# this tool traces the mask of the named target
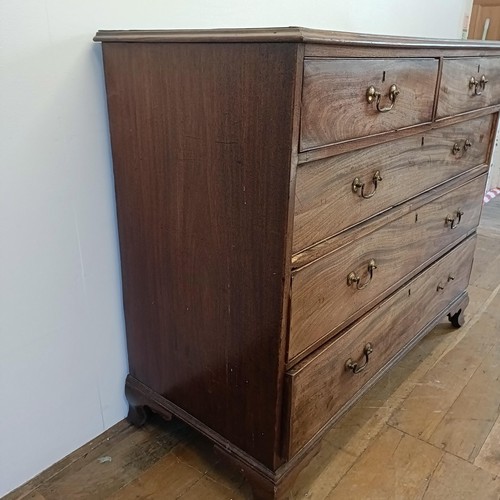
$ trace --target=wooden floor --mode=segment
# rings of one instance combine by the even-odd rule
[[[466,315],[466,325],[455,331],[446,321],[436,328],[370,390],[324,439],[318,454],[300,476],[289,498],[296,499],[402,499],[499,500],[500,493],[500,198],[495,198],[484,207],[470,290],[471,302]],[[12,499],[60,500],[83,499],[130,499],[134,498],[198,500],[251,499],[249,487],[238,473],[228,469],[216,460],[207,441],[178,422],[167,423],[155,418],[139,431],[123,422],[5,498]]]

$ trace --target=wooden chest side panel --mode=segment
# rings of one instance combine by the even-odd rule
[[[286,248],[297,46],[293,44],[220,44],[103,43],[114,166],[122,266],[124,303],[131,374],[270,468],[275,467],[280,428],[284,356],[284,337],[282,333],[283,295],[288,284]]]

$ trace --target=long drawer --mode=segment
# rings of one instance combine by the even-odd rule
[[[286,374],[288,433],[287,449],[289,458],[302,448],[341,408],[359,392],[369,379],[386,366],[397,353],[406,345],[430,322],[438,315],[443,313],[448,305],[461,294],[468,284],[476,237],[469,238],[367,314],[336,338],[304,360]],[[348,369],[348,359],[357,364]],[[361,368],[365,362],[367,367],[357,373],[352,372]]]
[[[444,59],[439,96],[437,111],[437,119],[468,111],[500,103],[500,57],[474,58]]]
[[[301,151],[329,144],[431,121],[438,70],[438,59],[422,59],[323,59],[305,60],[304,65],[304,72],[302,102],[300,147]]]
[[[297,169],[293,245],[294,253],[299,251],[371,216],[417,195],[464,172],[477,165],[488,162],[488,152],[493,116],[488,116],[391,142],[302,165]]]
[[[430,262],[435,256],[476,227],[479,221],[486,178],[484,174],[448,192],[441,197],[387,224],[381,228],[301,268],[292,275],[291,312],[288,360],[292,359],[311,346],[316,344],[334,330],[342,327],[360,310],[371,306],[388,294],[395,285],[418,268]]]

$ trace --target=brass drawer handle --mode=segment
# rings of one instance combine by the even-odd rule
[[[356,283],[356,289],[359,290],[366,288],[371,281],[373,277],[373,272],[377,267],[374,259],[371,259],[368,266],[368,278],[365,283],[361,284],[361,277],[353,271],[349,273],[347,277],[347,281],[348,287]]]
[[[437,290],[438,292],[444,290],[446,284],[446,282],[444,286],[441,281],[440,281],[437,286]],[[451,274],[450,274],[447,279],[447,283],[449,283],[451,281],[455,280],[455,276]]]
[[[354,374],[357,374],[361,372],[365,369],[368,364],[369,360],[369,356],[373,353],[373,347],[371,343],[367,343],[364,348],[363,355],[364,353],[365,360],[364,364],[360,365],[352,360],[352,358],[348,359],[345,364],[345,368],[347,371],[351,369]]]
[[[387,112],[393,109],[394,104],[396,99],[400,92],[396,84],[393,84],[389,89],[389,100],[391,101],[391,105],[389,107],[381,108],[380,106],[381,96],[381,92],[377,90],[374,86],[370,86],[367,90],[366,95],[367,101],[371,104],[376,98],[376,107],[379,112]]]
[[[378,169],[374,174],[372,178],[372,182],[374,186],[373,190],[369,194],[365,194],[364,189],[365,191],[365,183],[361,182],[360,178],[358,177],[355,178],[352,183],[352,189],[354,193],[357,193],[359,189],[359,195],[363,198],[368,199],[374,196],[378,186],[378,182],[382,181],[382,178]]]
[[[469,82],[469,88],[470,90],[474,90],[474,94],[471,95],[481,95],[482,93],[485,89],[486,85],[488,82],[485,75],[482,75],[480,79],[476,79],[473,75],[470,79]]]
[[[461,152],[463,148],[463,152],[467,152],[473,145],[471,141],[467,137],[464,141],[463,147],[461,147],[459,142],[455,142],[452,148],[452,154],[456,156],[458,156]]]
[[[462,216],[464,215],[464,213],[461,209],[457,210],[456,215],[450,216],[452,215],[447,215],[446,220],[446,224],[451,223],[450,229],[454,229],[460,224]]]

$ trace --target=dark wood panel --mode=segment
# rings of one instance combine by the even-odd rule
[[[112,141],[123,276],[123,291],[131,375],[272,469],[280,460],[275,453],[280,433],[281,397],[284,357],[282,318],[286,316],[283,299],[288,284],[286,250],[297,46],[292,44],[103,44]]]
[[[486,179],[483,175],[412,212],[391,222],[365,237],[345,246],[310,265],[305,266],[293,274],[290,332],[288,359],[292,359],[308,347],[326,336],[340,324],[356,313],[359,309],[373,305],[387,295],[392,286],[422,264],[432,259],[443,249],[458,240],[476,227],[479,221]],[[373,272],[373,278],[364,289],[358,290],[355,285],[348,286],[347,277],[352,271],[361,277],[361,284],[369,282],[368,265],[373,258],[377,267]],[[460,223],[454,230],[446,220],[447,216],[455,216],[458,210],[464,211]]]
[[[441,118],[468,111],[500,103],[500,57],[445,59],[443,63],[442,77],[438,101],[437,118]],[[472,76],[479,81],[484,74],[488,82],[483,89],[478,88],[479,95],[468,86]]]
[[[357,60],[351,59],[305,60],[303,90],[300,147],[301,151],[321,146],[431,121],[438,71],[438,59],[383,59]],[[367,89],[373,85],[381,94],[380,109],[387,109],[391,103],[388,96],[390,87],[394,84],[398,86],[399,92],[389,113],[377,111],[376,100],[370,104],[367,100]]]
[[[290,457],[298,452],[341,408],[350,399],[420,331],[433,318],[437,315],[467,287],[472,263],[476,240],[475,236],[466,241],[386,300],[327,345],[304,360],[287,374],[290,390],[290,434],[288,444]],[[361,366],[366,360],[363,354],[367,343],[371,344],[373,351],[364,370],[355,374],[344,366],[349,358]]]
[[[423,134],[302,165],[297,171],[293,248],[294,253],[341,231],[346,228],[393,206],[401,203],[480,164],[487,163],[493,115],[445,128],[429,131]],[[360,188],[354,193],[352,185],[354,178],[365,184],[363,196],[374,195],[368,199],[362,198]],[[381,180],[374,184],[373,179],[377,171]],[[459,149],[452,151],[455,143]]]

